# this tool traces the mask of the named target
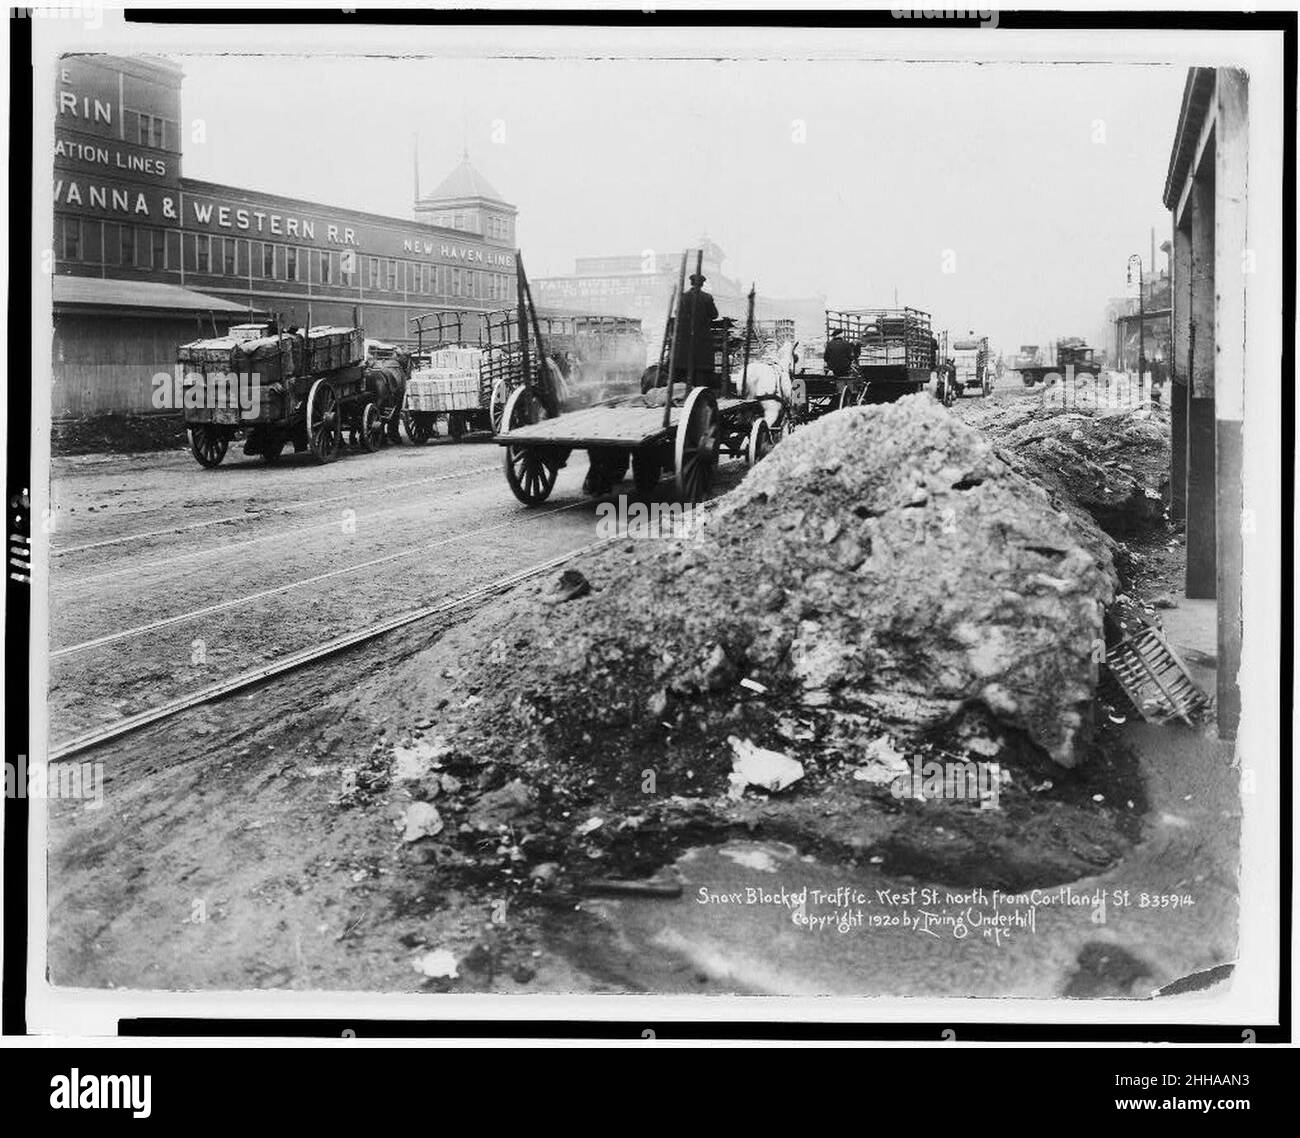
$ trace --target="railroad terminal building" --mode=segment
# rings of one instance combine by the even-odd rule
[[[517,212],[469,162],[468,156],[428,195],[416,194],[412,218],[395,218],[183,177],[182,69],[162,59],[84,54],[62,59],[55,91],[53,290],[53,416],[144,413],[152,410],[153,374],[174,369],[178,344],[224,332],[229,325],[280,313],[288,323],[350,325],[358,305],[367,337],[396,342],[412,341],[408,321],[416,313],[442,308],[485,312],[514,305]]]

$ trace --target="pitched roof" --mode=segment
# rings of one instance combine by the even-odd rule
[[[65,275],[56,275],[53,279],[53,300],[56,305],[72,305],[102,308],[141,308],[169,312],[196,312],[247,313],[247,306],[168,283]]]
[[[461,162],[431,193],[422,196],[421,201],[454,200],[480,198],[507,204],[506,200],[483,176],[470,162],[467,156]]]

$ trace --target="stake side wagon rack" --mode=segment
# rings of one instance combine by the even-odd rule
[[[738,341],[730,334],[730,321],[717,321],[709,330],[708,343],[697,343],[694,327],[684,346],[674,334],[684,297],[687,260],[685,253],[666,323],[660,370],[667,387],[617,401],[574,410],[566,409],[554,369],[525,367],[528,379],[510,395],[497,441],[503,448],[506,479],[517,499],[532,507],[549,498],[559,472],[574,450],[587,450],[598,484],[619,481],[630,465],[638,492],[650,493],[665,470],[672,472],[678,497],[694,503],[708,493],[720,454],[746,458],[752,466],[772,448],[774,438],[764,414],[766,400],[782,397],[742,398],[732,393],[731,358]],[[535,314],[531,315],[531,297],[521,262],[517,262],[524,363],[546,349]],[[751,289],[745,339],[740,341],[742,369],[736,389],[744,393],[755,298]],[[718,384],[690,385],[697,372],[711,371]],[[713,369],[695,367],[709,352],[713,357]],[[533,337],[533,357],[529,355],[529,330]],[[674,390],[685,398],[675,403]],[[697,252],[697,273],[703,255]]]
[[[807,422],[833,410],[859,404],[894,401],[904,395],[919,392],[934,378],[939,362],[929,314],[919,309],[907,307],[826,310],[825,339],[828,345],[837,331],[852,350],[854,363],[848,374],[836,376],[824,368],[802,370],[795,377],[793,402],[799,421]]]

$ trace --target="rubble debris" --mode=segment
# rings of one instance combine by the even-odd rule
[[[426,837],[436,836],[442,831],[444,824],[437,809],[427,802],[416,802],[405,808],[400,825],[404,825],[403,843],[411,843]]]
[[[451,952],[445,949],[438,949],[425,954],[413,962],[414,969],[428,978],[443,978],[454,979],[458,978],[458,967],[456,958]]]
[[[481,831],[495,830],[501,825],[510,823],[530,811],[534,805],[535,797],[531,789],[517,778],[495,790],[482,794],[469,814],[468,823],[473,829]]]
[[[451,748],[443,737],[438,736],[431,740],[417,740],[411,744],[395,746],[393,754],[394,762],[393,779],[400,782],[418,781],[424,778],[440,765],[443,757],[450,753]]]
[[[801,763],[781,753],[756,746],[752,741],[732,736],[727,739],[734,753],[732,772],[729,777],[731,797],[739,799],[750,785],[773,793],[778,793],[803,777],[804,769]]]
[[[559,604],[585,596],[591,592],[591,584],[580,571],[572,568],[564,570],[548,592],[543,597],[543,601],[548,604]]]
[[[1143,406],[1066,411],[1033,400],[981,401],[980,406],[962,407],[962,420],[983,431],[1009,466],[1047,488],[1068,512],[1086,511],[1109,536],[1119,538],[1163,525],[1170,466],[1170,429],[1167,408]]]

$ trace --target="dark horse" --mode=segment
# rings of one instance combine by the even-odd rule
[[[412,354],[400,349],[392,359],[381,360],[366,368],[364,375],[365,388],[373,397],[384,425],[384,437],[388,442],[399,443],[401,414],[407,385],[412,369]]]

